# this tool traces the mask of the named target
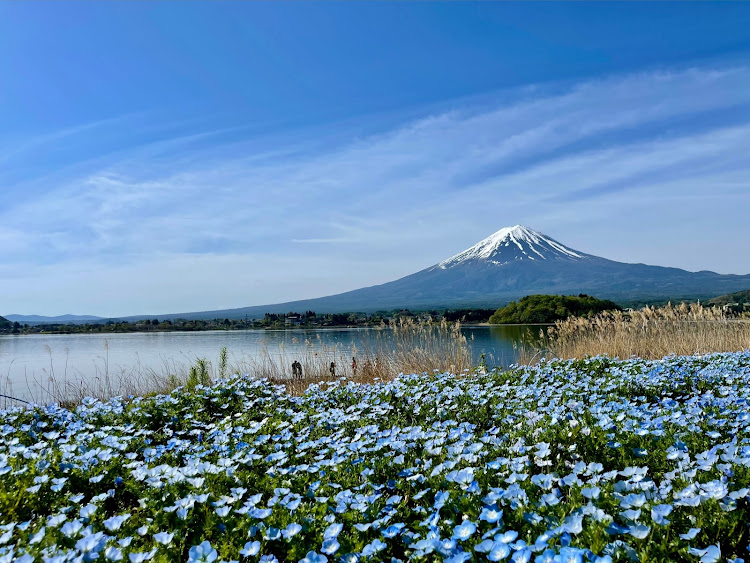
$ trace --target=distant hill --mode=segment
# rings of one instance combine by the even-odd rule
[[[107,320],[99,317],[88,315],[75,315],[69,314],[57,316],[25,315],[12,314],[6,316],[7,319],[14,322],[18,322],[22,324],[32,324],[79,323],[87,323]]]
[[[738,303],[740,306],[746,303],[750,303],[750,289],[738,292],[722,295],[709,300],[707,304],[720,306],[732,303]]]

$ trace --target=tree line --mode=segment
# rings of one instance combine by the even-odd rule
[[[360,327],[387,326],[402,319],[409,318],[425,321],[435,321],[446,320],[450,322],[476,323],[487,322],[494,309],[467,309],[416,311],[405,309],[373,312],[317,313],[313,311],[278,313],[266,313],[263,317],[252,319],[248,318],[182,319],[146,319],[131,321],[113,319],[105,321],[85,323],[62,323],[20,324],[0,317],[0,333],[7,334],[62,333],[68,334],[81,333],[117,333],[163,331],[181,331],[186,332],[216,330],[279,329],[296,328],[343,327]]]

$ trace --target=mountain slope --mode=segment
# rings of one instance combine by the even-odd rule
[[[48,323],[52,324],[57,323],[77,323],[94,322],[104,320],[103,318],[89,315],[73,315],[69,314],[57,316],[25,315],[14,314],[6,315],[7,319],[15,322],[24,323],[44,324]]]
[[[710,300],[708,303],[714,305],[724,305],[732,303],[737,303],[741,305],[746,303],[750,303],[750,290],[741,291],[729,294],[721,295]]]
[[[642,299],[708,298],[723,293],[729,293],[750,287],[750,275],[723,275],[708,271],[690,272],[681,269],[618,262],[586,254],[570,248],[547,236],[523,226],[505,227],[468,249],[431,267],[391,282],[322,298],[235,309],[166,315],[158,314],[159,319],[176,318],[259,317],[266,312],[277,313],[311,310],[322,313],[352,311],[368,311],[408,308],[458,307],[483,306],[496,307],[530,294],[572,294],[587,293],[600,298],[623,302]]]

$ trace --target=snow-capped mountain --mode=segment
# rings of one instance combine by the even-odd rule
[[[436,267],[442,269],[457,267],[470,261],[482,260],[497,266],[505,265],[518,260],[585,260],[587,256],[569,248],[550,238],[545,235],[520,225],[507,227],[500,230],[466,250],[439,263]]]
[[[530,294],[575,294],[584,293],[621,302],[649,299],[709,298],[750,288],[750,275],[723,275],[708,271],[694,272],[673,268],[616,262],[595,256],[570,248],[548,236],[520,225],[502,229],[464,251],[421,271],[388,283],[315,299],[227,310],[167,315],[158,314],[158,318],[237,318],[262,316],[266,312],[278,313],[309,310],[324,313],[339,312],[390,310],[398,308],[422,309],[447,307],[497,307]]]

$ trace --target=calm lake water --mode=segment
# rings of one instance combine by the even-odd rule
[[[0,392],[20,398],[41,401],[40,390],[53,374],[57,380],[65,379],[90,380],[106,373],[113,377],[151,370],[161,373],[179,373],[192,364],[196,358],[204,357],[216,363],[220,349],[227,346],[230,367],[250,358],[259,358],[264,352],[271,356],[289,358],[311,352],[342,361],[350,356],[354,347],[363,351],[376,338],[387,341],[390,331],[374,329],[308,329],[270,331],[255,330],[241,331],[169,332],[110,334],[32,335],[0,335]],[[520,326],[462,327],[476,363],[484,353],[489,365],[507,366],[516,360],[514,344],[539,332],[539,327]]]

